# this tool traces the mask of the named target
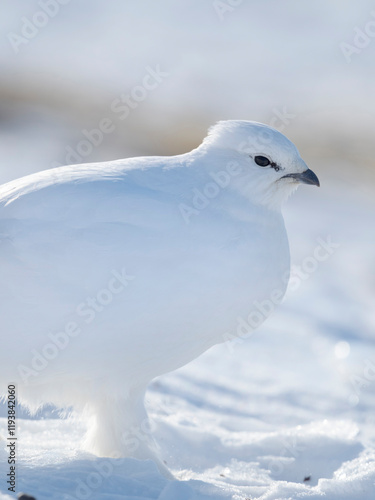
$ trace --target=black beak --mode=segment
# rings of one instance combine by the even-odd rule
[[[295,180],[296,182],[303,183],[311,185],[320,186],[320,183],[318,178],[312,170],[308,169],[307,170],[301,173],[289,174],[286,175],[281,178],[291,178]]]

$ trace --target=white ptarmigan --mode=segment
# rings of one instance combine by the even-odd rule
[[[32,409],[47,402],[62,407],[71,407],[89,417],[86,447],[101,456],[123,455],[154,459],[161,468],[151,437],[138,439],[134,433],[147,420],[142,398],[150,379],[188,363],[210,347],[238,334],[238,321],[246,321],[250,328],[257,326],[268,316],[258,304],[277,304],[285,293],[289,270],[288,242],[280,207],[300,182],[319,186],[318,178],[305,164],[294,145],[278,131],[265,125],[249,121],[222,121],[211,128],[208,136],[199,147],[189,153],[171,157],[140,157],[102,163],[67,166],[40,172],[0,186],[0,311],[1,325],[0,392],[5,394],[8,383],[17,383],[19,400]]]

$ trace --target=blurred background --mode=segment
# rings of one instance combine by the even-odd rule
[[[317,0],[313,2],[266,0],[139,0],[135,1],[95,0],[16,0],[3,2],[0,24],[0,182],[5,182],[32,172],[64,164],[107,160],[137,155],[172,155],[189,151],[200,143],[210,125],[221,119],[249,119],[269,123],[284,133],[296,144],[303,158],[322,180],[320,190],[302,185],[284,210],[290,238],[294,276],[306,276],[298,278],[298,291],[292,289],[282,308],[263,328],[263,335],[249,341],[249,348],[235,344],[236,358],[228,373],[240,372],[259,409],[266,402],[258,421],[287,426],[320,418],[345,416],[359,424],[367,439],[374,439],[375,369],[371,372],[369,361],[375,368],[374,328],[375,324],[374,138],[375,120],[375,7],[371,0]],[[314,252],[323,240],[336,244],[326,260],[314,262]],[[270,397],[263,389],[268,384],[278,399],[284,394],[285,405],[270,413]],[[190,373],[190,391],[195,394],[201,380]],[[219,355],[208,361],[220,373]],[[294,391],[302,395],[298,402],[286,396]],[[164,384],[172,386],[178,379],[166,376]],[[222,348],[220,358],[234,354]],[[246,362],[240,363],[240,352],[246,352]],[[275,353],[268,346],[278,346]]]
[[[211,124],[220,119],[252,119],[272,124],[293,139],[311,166],[324,161],[324,171],[338,167],[340,179],[354,181],[354,187],[361,190],[360,177],[370,176],[373,183],[373,139],[375,103],[373,98],[375,39],[375,9],[371,1],[332,0],[316,2],[243,0],[122,1],[110,0],[28,0],[4,2],[1,17],[0,145],[1,149],[0,181],[6,181],[31,172],[60,164],[97,161],[144,154],[167,155],[185,152],[198,145]],[[84,131],[100,128],[100,121],[106,118],[111,121],[110,131],[90,146],[79,142],[87,140]]]

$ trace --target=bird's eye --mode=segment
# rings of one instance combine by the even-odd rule
[[[254,159],[255,162],[258,166],[265,167],[271,164],[270,160],[267,157],[263,156],[255,156]]]

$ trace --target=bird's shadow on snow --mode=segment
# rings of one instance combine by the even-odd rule
[[[215,486],[210,487],[210,495],[206,497],[205,492],[208,485],[202,482],[193,480],[187,481],[172,481],[163,477],[158,470],[155,464],[151,460],[143,461],[129,458],[123,459],[116,459],[91,457],[84,459],[74,459],[64,463],[55,463],[37,466],[22,460],[17,467],[17,493],[22,491],[34,496],[38,500],[93,500],[114,499],[147,500],[156,499],[160,500],[191,499],[203,500],[207,498],[217,498],[223,496]],[[5,461],[1,459],[0,472],[1,477],[5,479],[8,468]],[[6,493],[6,488],[1,487],[0,491]],[[3,459],[3,449],[0,458]]]

